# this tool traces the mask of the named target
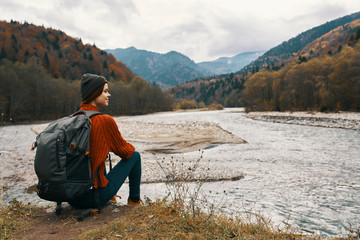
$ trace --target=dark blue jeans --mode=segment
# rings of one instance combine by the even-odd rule
[[[105,174],[105,176],[109,182],[107,186],[91,190],[90,192],[81,198],[74,201],[68,202],[73,206],[77,208],[95,208],[104,205],[111,199],[115,196],[128,176],[129,178],[129,196],[132,198],[140,198],[141,167],[141,157],[139,152],[135,151],[131,158],[127,159],[123,159],[118,163],[115,166],[109,173]]]

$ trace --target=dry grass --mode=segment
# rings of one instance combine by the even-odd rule
[[[4,190],[5,186],[3,184],[4,180],[3,182],[3,178],[4,174],[3,175],[4,170],[4,166],[3,164],[1,171],[0,187],[0,206],[2,206],[3,198],[4,194]],[[1,152],[0,154],[1,156]]]
[[[44,210],[42,208],[36,207],[29,205],[25,205],[15,199],[10,202],[10,205],[6,206],[0,205],[0,239],[13,239],[13,235],[17,233],[25,230],[32,225],[33,217],[32,219],[34,213]]]
[[[276,239],[307,240],[319,240],[324,238],[314,235],[304,235],[289,231],[289,229],[281,229],[273,227],[271,221],[259,216],[254,221],[238,218],[229,218],[225,216],[214,216],[210,218],[207,214],[199,214],[195,216],[187,211],[183,205],[175,204],[174,202],[170,203],[163,199],[135,209],[125,217],[106,225],[90,231],[84,232],[75,239],[81,240],[94,239],[105,239],[109,240],[114,239],[194,239],[237,239],[246,240],[269,239],[278,240]],[[333,240],[352,240],[359,239],[359,231],[357,235],[349,233],[349,236],[345,238],[330,238]]]
[[[200,212],[194,215],[187,206],[178,201],[170,201],[166,198],[152,202],[148,199],[143,206],[133,208],[128,212],[120,216],[116,220],[105,223],[89,230],[83,230],[79,229],[70,239],[84,240],[93,239],[109,240],[114,239],[240,239],[244,240],[267,239],[279,239],[305,240],[325,239],[319,236],[298,234],[290,229],[281,229],[273,226],[270,220],[258,215],[254,220],[240,217],[230,218],[224,215],[214,215],[210,216],[206,213]],[[22,204],[15,200],[9,206],[0,208],[0,239],[17,239],[16,234],[24,231],[34,225],[36,212],[45,211],[40,208]],[[360,229],[349,232],[348,236],[344,238],[328,238],[333,240],[337,239],[348,240],[360,239]],[[56,238],[51,239],[65,239],[60,237]]]
[[[214,216],[209,219],[209,215],[200,213],[195,216],[187,211],[185,206],[174,202],[169,203],[164,199],[153,203],[149,203],[145,206],[135,208],[128,216],[107,225],[81,234],[75,239],[231,239],[302,239],[305,237],[300,235],[291,233],[286,233],[279,229],[275,229],[263,218],[259,218],[256,223],[245,222],[239,219],[232,219],[222,216]]]

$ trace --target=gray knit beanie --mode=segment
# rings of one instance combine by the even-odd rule
[[[81,83],[81,97],[82,101],[84,101],[88,98],[89,98],[92,93],[103,84],[108,82],[105,78],[105,77],[94,74],[86,73],[82,76]]]

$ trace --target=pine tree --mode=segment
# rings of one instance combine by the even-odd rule
[[[0,53],[0,60],[6,58],[7,58],[7,54],[3,46]]]
[[[45,68],[47,68],[48,69],[50,65],[50,61],[48,55],[47,51],[46,53],[45,51],[44,58],[44,64]]]
[[[109,68],[108,67],[106,60],[104,60],[103,64],[103,68],[105,69]]]
[[[94,60],[94,58],[91,52],[88,57],[89,60],[92,61]]]

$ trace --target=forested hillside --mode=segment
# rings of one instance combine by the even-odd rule
[[[0,60],[5,58],[13,62],[26,62],[30,57],[34,56],[38,58],[45,69],[55,78],[60,77],[73,80],[80,79],[84,72],[91,72],[105,76],[108,79],[112,78],[120,81],[129,82],[135,75],[132,71],[125,66],[122,62],[118,61],[111,55],[93,45],[87,44],[83,44],[81,39],[72,38],[60,30],[48,29],[41,26],[37,26],[26,22],[22,24],[15,21],[8,23],[4,21],[0,21]]]
[[[262,70],[255,74],[246,82],[242,97],[245,106],[250,110],[270,110],[283,111],[288,110],[292,111],[299,110],[311,110],[330,111],[345,110],[360,111],[360,42],[353,46],[344,46],[340,52],[333,55],[327,55],[309,60],[305,62],[292,62],[277,71]]]
[[[312,58],[327,55],[325,54],[331,55],[335,54],[341,51],[344,44],[354,45],[360,38],[360,18],[347,24],[338,27],[332,30],[318,38],[313,41],[307,45],[300,51],[298,53],[295,57],[301,61],[305,61]]]
[[[180,86],[170,89],[171,94],[176,98],[194,99],[199,102],[203,101],[207,104],[213,102],[221,103],[228,107],[235,106],[248,106],[250,110],[249,104],[255,102],[246,99],[250,95],[242,95],[243,89],[251,83],[244,85],[254,74],[264,69],[268,72],[279,71],[288,64],[300,64],[321,57],[331,57],[335,63],[341,57],[340,53],[347,47],[354,48],[360,37],[360,12],[324,24],[305,32],[290,40],[272,49],[256,60],[236,73],[198,79]],[[337,104],[337,109],[356,109],[359,104]],[[327,106],[317,106],[323,110],[329,110],[334,109],[332,103]],[[296,111],[296,108],[303,109],[300,105],[296,105],[291,109]],[[298,81],[306,81],[300,74]],[[355,71],[355,75],[360,77],[360,73]],[[313,76],[309,72],[308,79]],[[330,76],[324,76],[327,80]],[[287,108],[279,108],[284,111]],[[349,84],[347,81],[342,84]],[[316,72],[313,77],[317,77]]]
[[[355,20],[360,18],[360,12],[358,12],[353,14],[339,18],[308,30],[287,41],[285,41],[281,44],[273,48],[268,51],[261,57],[248,67],[261,70],[263,68],[270,68],[272,69],[281,66],[282,63],[288,59],[298,55],[305,46],[324,35],[339,27],[347,24]]]
[[[13,21],[9,23],[0,20],[0,104],[1,124],[5,122],[15,122],[51,119],[71,113],[77,110],[80,105],[80,81],[82,74],[88,72],[103,75],[110,81],[110,91],[112,95],[109,108],[102,110],[114,114],[139,114],[157,111],[170,110],[172,102],[170,97],[166,96],[158,86],[151,86],[143,79],[135,74],[121,62],[116,60],[115,57],[98,48],[94,45],[83,44],[81,39],[72,38],[61,31],[25,23],[20,23]]]
[[[168,92],[176,99],[181,99],[194,100],[200,103],[204,103],[205,105],[209,105],[213,103],[219,103],[225,106],[230,107],[240,106],[240,93],[244,87],[243,85],[245,81],[243,77],[239,75],[229,74],[217,76],[212,76],[204,78],[194,80],[182,85],[167,89]]]
[[[276,110],[280,111],[291,110],[315,110],[326,111],[349,110],[360,111],[360,29],[360,18],[342,26],[340,26],[319,37],[307,45],[293,57],[298,61],[291,61],[279,70],[274,70],[264,69],[256,73],[247,80],[242,97],[243,104],[250,110]]]

